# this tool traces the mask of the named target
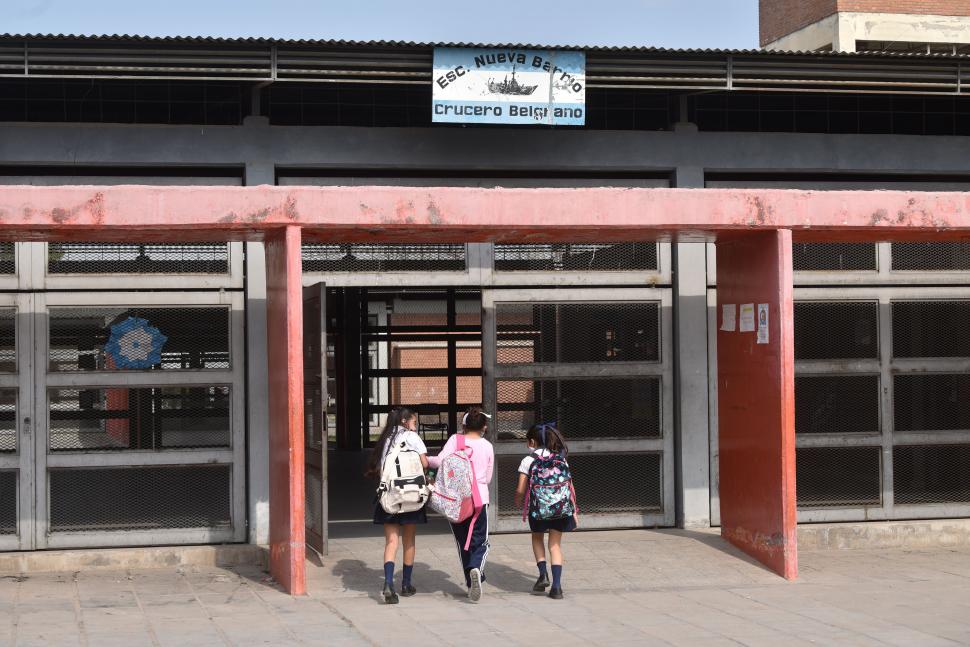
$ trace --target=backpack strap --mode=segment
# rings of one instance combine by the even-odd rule
[[[474,450],[471,447],[466,445],[466,441],[463,434],[458,434],[456,439],[457,447],[457,451],[463,452],[468,460],[471,474],[472,484],[472,499],[474,511],[469,527],[464,547],[464,550],[469,550],[471,540],[475,525],[482,510],[483,505],[473,461],[471,459]]]

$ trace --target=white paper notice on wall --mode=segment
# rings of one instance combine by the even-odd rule
[[[755,309],[753,303],[740,304],[740,313],[739,332],[755,332]]]
[[[720,330],[727,332],[734,332],[736,329],[736,318],[737,308],[736,304],[722,304],[722,324]]]
[[[769,344],[769,304],[758,304],[758,319],[757,344]]]

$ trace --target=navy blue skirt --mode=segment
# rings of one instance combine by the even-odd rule
[[[390,523],[405,525],[414,524],[423,524],[427,523],[427,515],[426,510],[423,506],[420,510],[406,513],[394,514],[387,513],[379,503],[376,503],[374,508],[373,523],[379,525]]]
[[[529,524],[531,532],[540,532],[544,533],[550,530],[555,530],[561,532],[570,532],[576,529],[577,525],[574,516],[570,516],[565,518],[552,520],[537,520],[530,517],[529,518]]]

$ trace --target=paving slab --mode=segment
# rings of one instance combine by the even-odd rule
[[[430,530],[419,536],[414,582],[420,593],[391,607],[380,603],[383,539],[372,530],[337,539],[320,566],[308,565],[308,596],[289,597],[257,566],[178,565],[157,569],[104,569],[11,575],[0,578],[0,645],[196,646],[225,645],[369,645],[429,643],[439,645],[534,645],[555,636],[556,645],[881,645],[970,645],[970,547],[902,548],[800,551],[801,577],[793,583],[781,579],[724,542],[714,532],[633,530],[579,532],[565,539],[564,601],[530,594],[536,571],[527,535],[493,536],[483,601],[474,605],[467,600],[451,536]]]

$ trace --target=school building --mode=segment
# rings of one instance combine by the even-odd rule
[[[585,54],[585,105],[582,125],[442,123],[433,120],[436,44],[118,36],[0,35],[0,383],[0,551],[213,544],[268,544],[272,572],[290,591],[303,592],[304,544],[323,554],[334,523],[368,532],[374,486],[359,473],[390,407],[416,407],[427,444],[440,446],[472,403],[492,411],[497,460],[493,530],[522,530],[511,494],[527,428],[554,420],[569,438],[583,527],[713,527],[785,576],[797,575],[796,524],[970,518],[970,136],[969,64],[961,51],[742,51],[588,47],[559,49]],[[458,44],[446,47],[514,52],[538,47]],[[495,92],[519,92],[515,75]]]

